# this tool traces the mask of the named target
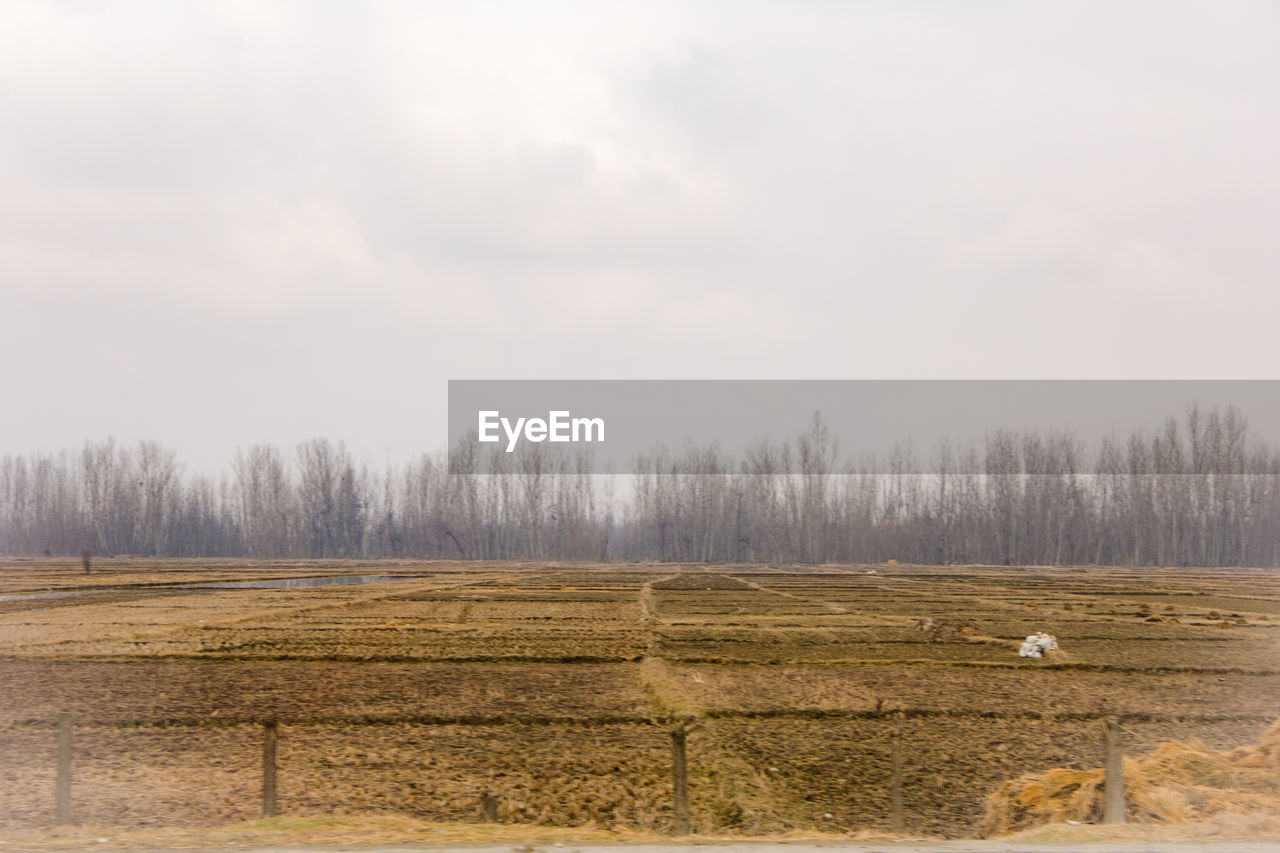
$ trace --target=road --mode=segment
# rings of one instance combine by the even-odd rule
[[[236,853],[579,853],[689,853],[700,850],[710,853],[726,853],[740,850],[749,853],[832,853],[837,850],[852,853],[1280,853],[1280,841],[1153,842],[1042,842],[985,840],[979,841],[903,841],[892,842],[852,841],[796,841],[661,843],[612,844],[469,844],[356,846],[352,845],[235,847]],[[200,853],[200,849],[184,848],[180,851],[145,850],[137,853]],[[209,851],[224,851],[231,848],[202,848]]]

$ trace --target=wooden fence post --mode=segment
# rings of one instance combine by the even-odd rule
[[[264,819],[278,815],[277,804],[277,754],[278,722],[273,719],[264,722],[263,761],[262,810]]]
[[[905,823],[903,803],[902,780],[902,740],[904,725],[904,715],[903,711],[896,711],[892,733],[891,746],[890,810],[890,823],[891,829],[894,833],[901,834],[905,833]]]
[[[498,823],[498,809],[499,797],[488,791],[484,791],[481,795],[481,818],[484,823]]]
[[[1123,751],[1118,721],[1112,718],[1103,718],[1105,784],[1104,785],[1104,822],[1110,824],[1123,824],[1126,820],[1124,781]]]
[[[64,713],[59,716],[57,735],[57,750],[55,800],[55,824],[60,825],[68,825],[72,823],[71,801],[72,728],[72,718],[70,714]]]
[[[671,732],[673,751],[674,814],[673,835],[688,835],[689,831],[688,776],[686,750],[686,732],[684,728],[677,728]]]

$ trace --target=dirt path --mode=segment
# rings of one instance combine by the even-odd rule
[[[653,583],[675,579],[679,575],[674,574],[667,576],[647,581],[641,587],[638,599],[643,623],[648,633],[648,645],[646,657],[654,657],[658,655],[657,642],[657,628],[659,621],[654,604],[653,593]]]
[[[664,661],[660,655],[657,627],[660,623],[654,604],[653,583],[674,579],[678,576],[674,574],[648,581],[641,586],[638,600],[643,624],[647,634],[647,649],[638,669],[643,690],[654,712],[661,716],[700,716],[700,710],[692,706],[687,696],[676,688]]]

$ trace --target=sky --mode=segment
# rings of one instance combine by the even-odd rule
[[[58,450],[90,439],[161,440],[193,469],[222,470],[237,447],[264,440],[287,447],[314,436],[342,439],[363,458],[399,460],[444,446],[447,379],[841,379],[1275,379],[1280,361],[1280,157],[1280,4],[1184,2],[534,3],[108,2],[0,0],[0,454]]]

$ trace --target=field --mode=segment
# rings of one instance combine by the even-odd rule
[[[73,809],[79,823],[123,826],[216,825],[260,814],[262,719],[279,719],[279,802],[284,815],[402,813],[426,820],[478,820],[486,792],[500,821],[665,831],[672,827],[671,727],[688,725],[692,825],[697,832],[764,834],[800,830],[853,831],[888,827],[891,736],[901,724],[905,822],[909,832],[962,838],[977,831],[984,795],[1005,779],[1048,766],[1099,766],[1101,716],[1117,715],[1133,752],[1169,739],[1199,739],[1217,749],[1252,742],[1280,711],[1280,574],[1276,571],[862,567],[484,565],[439,563],[168,561],[120,558],[98,561],[89,576],[69,560],[0,563],[0,829],[45,827],[53,821],[56,727],[60,713],[74,716]],[[1041,629],[1057,636],[1062,651],[1042,661],[1017,656],[1022,637]],[[972,623],[961,635],[942,639],[915,626],[921,618]],[[362,582],[299,586],[300,579],[335,577]]]

